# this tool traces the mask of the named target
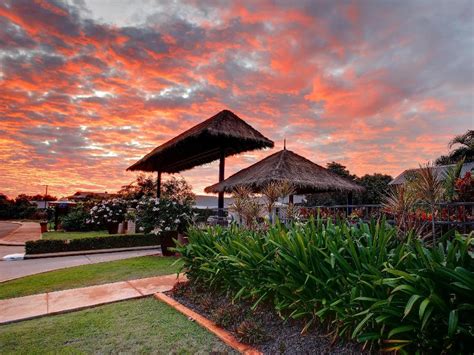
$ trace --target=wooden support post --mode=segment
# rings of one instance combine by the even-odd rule
[[[290,195],[289,196],[289,204],[293,204],[294,202],[294,195],[292,194]]]
[[[224,180],[225,160],[225,151],[223,147],[221,147],[220,153],[219,174],[219,182],[221,182]],[[218,195],[218,216],[223,218],[224,214],[224,192],[219,192]]]
[[[157,198],[160,198],[161,196],[161,171],[157,171],[157,181],[156,194]]]
[[[353,203],[353,194],[352,192],[348,192],[347,197],[347,218],[352,212],[352,207],[348,207],[351,206]]]

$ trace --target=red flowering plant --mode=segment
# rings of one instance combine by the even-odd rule
[[[473,201],[474,199],[474,178],[471,173],[472,172],[466,172],[464,176],[465,177],[459,178],[455,181],[455,189],[457,196],[458,201]]]

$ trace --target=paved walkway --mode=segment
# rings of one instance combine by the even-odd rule
[[[48,315],[66,312],[113,302],[147,296],[159,292],[164,292],[172,289],[176,282],[185,280],[185,276],[180,276],[179,280],[175,274],[155,277],[118,282],[88,287],[65,290],[3,300],[0,300],[0,324],[23,320]]]
[[[10,261],[0,261],[0,282],[26,276],[54,270],[59,269],[88,264],[93,264],[103,262],[126,259],[136,257],[160,254],[160,249],[152,249],[150,250],[144,250],[98,254],[83,255],[60,257],[33,259]]]
[[[19,223],[15,223],[4,221],[0,221],[0,240],[4,237],[11,233],[15,230],[17,229],[22,225]]]
[[[24,245],[26,241],[33,240],[37,240],[41,238],[41,228],[39,223],[33,222],[22,222],[18,229],[18,224],[13,222],[0,222],[0,243],[15,245]]]

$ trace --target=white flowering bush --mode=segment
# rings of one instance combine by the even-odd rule
[[[175,201],[161,198],[147,197],[146,196],[141,198],[137,205],[137,223],[140,231],[146,233],[152,233],[157,235],[162,232],[173,231],[183,232],[188,225],[191,222],[192,212],[190,204],[181,204]]]
[[[126,202],[122,199],[115,198],[108,200],[104,200],[98,203],[91,208],[90,213],[90,218],[86,221],[89,223],[99,225],[106,225],[115,223],[119,223],[123,221],[127,212],[127,206]]]

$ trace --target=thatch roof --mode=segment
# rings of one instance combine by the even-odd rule
[[[287,181],[291,182],[294,186],[297,194],[302,194],[319,192],[338,191],[353,192],[365,190],[361,186],[332,172],[289,150],[284,149],[238,172],[221,182],[205,188],[205,191],[209,193],[226,192],[230,193],[238,186],[246,186],[251,188],[255,192],[260,192],[262,188],[270,182]]]
[[[415,178],[416,174],[420,169],[409,169],[404,171],[389,183],[391,185],[399,185],[403,184],[409,180]],[[443,181],[446,177],[450,169],[454,168],[457,164],[451,164],[447,165],[443,165],[431,167],[434,171],[433,172],[436,177],[439,181]],[[469,163],[464,163],[461,169],[460,175],[464,176],[466,172],[471,172],[474,168],[474,162],[467,162]]]
[[[159,171],[167,173],[175,173],[214,161],[220,158],[222,147],[226,157],[247,151],[269,147],[273,147],[274,143],[229,110],[223,110],[214,116],[184,132],[153,150],[126,170]]]

